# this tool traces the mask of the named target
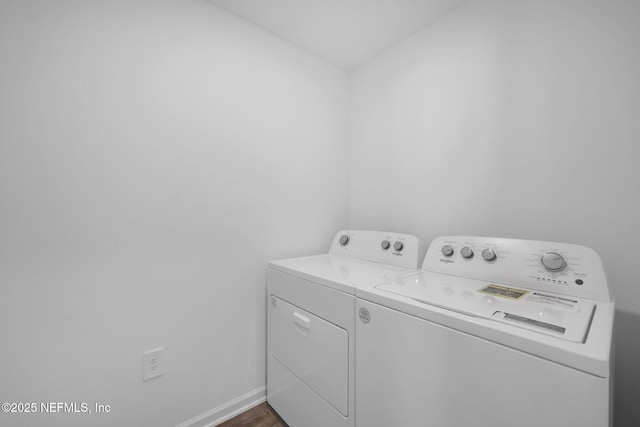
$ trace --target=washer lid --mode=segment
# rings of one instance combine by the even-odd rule
[[[354,295],[356,287],[369,286],[394,280],[407,274],[416,272],[415,269],[384,264],[336,255],[323,254],[313,256],[280,260],[268,262],[269,268],[327,286]]]
[[[404,280],[387,284],[377,285],[377,289],[410,298],[416,301],[478,318],[482,318],[577,343],[585,343],[595,308],[594,302],[573,297],[528,289],[521,287],[487,282],[434,273],[423,273]]]

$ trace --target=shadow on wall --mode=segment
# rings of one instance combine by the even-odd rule
[[[615,370],[614,411],[614,427],[620,427],[640,426],[640,370],[640,315],[622,311],[616,311],[615,326]]]

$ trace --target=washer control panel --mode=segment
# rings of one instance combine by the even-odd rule
[[[446,236],[436,238],[429,247],[423,265],[423,270],[460,276],[485,281],[521,286],[534,289],[602,301],[612,301],[601,260],[597,253],[588,247],[570,244],[513,239],[491,238],[468,236]]]
[[[420,268],[426,252],[426,247],[423,241],[415,236],[406,234],[366,230],[341,230],[335,237],[329,251],[330,254],[339,255],[392,265],[413,268]]]

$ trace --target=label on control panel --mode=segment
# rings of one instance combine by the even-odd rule
[[[537,292],[534,292],[526,298],[527,301],[533,303],[542,304],[550,308],[570,312],[576,312],[579,301],[574,299],[546,294]]]
[[[492,284],[478,290],[480,292],[503,298],[517,300],[529,293],[529,291]]]

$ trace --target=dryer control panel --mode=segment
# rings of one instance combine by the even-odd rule
[[[338,255],[391,265],[412,268],[420,268],[426,252],[426,247],[423,241],[415,236],[406,234],[367,230],[340,230],[334,238],[329,253],[334,255]]]
[[[443,236],[435,239],[431,244],[424,259],[423,270],[485,281],[522,286],[527,288],[601,301],[613,301],[599,255],[588,247],[571,244],[514,239],[465,236]]]

